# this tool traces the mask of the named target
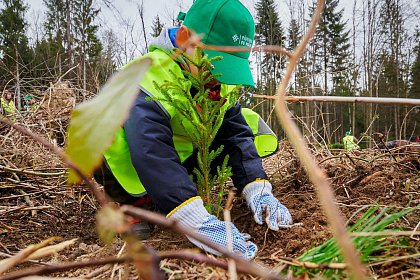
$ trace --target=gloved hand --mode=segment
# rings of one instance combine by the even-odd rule
[[[180,205],[167,215],[167,219],[175,219],[182,225],[189,227],[210,240],[215,243],[226,248],[227,246],[227,241],[226,222],[220,221],[214,216],[209,214],[204,207],[202,199],[199,197],[193,197]],[[246,259],[252,259],[255,255],[257,251],[257,246],[253,243],[249,241],[251,235],[240,233],[236,227],[230,222],[229,222],[231,234],[231,238],[234,252]],[[192,238],[188,237],[189,240],[198,247],[212,254],[220,256],[221,254],[217,251]]]
[[[278,201],[278,199],[273,196],[272,191],[272,187],[270,183],[266,180],[257,180],[253,182],[246,185],[242,193],[243,198],[246,200],[248,206],[251,210],[254,215],[255,221],[259,224],[263,224],[263,215],[266,215],[265,220],[271,230],[277,231],[281,225],[288,225],[292,224],[292,218],[290,213],[288,209]]]

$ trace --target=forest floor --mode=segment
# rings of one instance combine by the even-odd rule
[[[60,160],[31,139],[23,136],[8,127],[0,127],[0,222],[0,259],[5,259],[25,248],[57,235],[65,240],[78,238],[74,245],[50,257],[16,266],[10,271],[19,271],[29,267],[44,266],[53,263],[72,262],[116,256],[124,245],[119,237],[110,245],[104,245],[96,233],[95,217],[98,207],[86,186],[66,187],[65,171]],[[240,231],[249,233],[259,249],[255,262],[270,268],[273,272],[287,274],[290,261],[310,249],[327,241],[332,235],[316,194],[292,148],[287,142],[283,142],[277,154],[263,161],[276,197],[289,209],[297,226],[275,232],[255,223],[250,212],[240,197],[235,199],[231,215],[234,223]],[[340,150],[313,150],[314,154],[319,165],[326,173],[336,194],[338,206],[347,220],[360,209],[372,206],[382,207],[393,207],[398,210],[418,206],[420,202],[420,146],[395,148],[391,150],[369,149],[351,153]],[[409,252],[417,257],[410,258],[392,259],[388,262],[369,266],[370,274],[377,279],[418,279],[420,263],[418,251],[420,244],[418,236],[407,236],[408,251],[396,248],[389,252],[390,256],[404,256]],[[201,264],[173,259],[164,259],[160,265],[167,279],[219,279],[228,278],[225,270]],[[194,247],[186,238],[176,233],[156,227],[151,238],[143,242],[156,251],[177,251]],[[112,279],[120,279],[126,265],[105,265],[81,269],[75,269],[53,275],[61,277],[83,279]],[[50,140],[59,144],[64,132],[58,128],[65,125],[54,116],[55,124],[41,125],[36,129],[28,123],[24,124],[39,134],[45,133]],[[393,228],[412,232],[419,226],[420,214],[418,209],[393,224]],[[348,222],[353,224],[361,215],[361,211]],[[245,279],[255,279],[249,276],[241,276]],[[134,275],[128,279],[138,279]]]
[[[77,244],[40,263],[69,262],[102,257],[115,256],[124,244],[118,237],[111,246],[105,246],[98,238],[95,227],[95,215],[97,207],[86,187],[80,186],[69,188],[64,186],[64,179],[61,175],[54,179],[21,173],[15,173],[15,182],[6,178],[13,178],[13,172],[0,171],[1,206],[0,211],[0,247],[3,257],[14,254],[30,245],[54,236],[60,236],[65,240],[77,238]],[[283,258],[296,258],[307,250],[323,243],[332,235],[313,188],[289,146],[284,144],[282,149],[277,155],[265,160],[266,169],[274,186],[275,194],[290,210],[295,222],[303,225],[273,232],[254,222],[249,211],[240,198],[236,199],[232,213],[232,220],[241,232],[248,232],[260,249],[255,261],[271,268],[275,271],[288,270]],[[371,205],[403,207],[418,206],[420,201],[419,188],[419,156],[409,150],[399,154],[397,163],[387,154],[382,151],[362,151],[357,155],[342,152],[318,154],[318,161],[329,176],[337,197],[337,201],[344,216],[349,219],[358,209]],[[173,260],[166,260],[160,263],[168,278],[175,279],[195,278],[204,279],[216,279],[226,277],[226,271],[185,261]],[[393,277],[397,279],[409,279],[418,274],[419,258],[388,263],[370,268],[372,273],[378,277]],[[193,248],[186,238],[180,235],[157,227],[146,244],[158,251],[175,251],[186,248]],[[113,270],[112,266],[65,272],[60,276],[92,279],[109,279]],[[400,221],[397,226],[405,230],[413,230],[419,221],[418,210]],[[411,238],[410,245],[418,249],[420,244],[418,240]],[[19,269],[35,264],[28,263],[15,269]],[[115,266],[114,271],[118,276],[118,270]],[[37,172],[47,173],[37,168]]]

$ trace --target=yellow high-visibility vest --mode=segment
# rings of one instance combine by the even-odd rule
[[[350,151],[355,149],[359,149],[359,147],[354,141],[354,136],[348,135],[347,135],[343,138],[343,142],[344,148],[346,151]]]
[[[16,111],[16,108],[14,103],[13,100],[9,101],[9,102],[4,98],[2,96],[1,101],[1,107],[2,107],[4,111],[6,116],[10,116],[15,115]]]
[[[139,86],[143,92],[156,99],[156,101],[170,119],[170,122],[173,133],[173,141],[175,149],[182,163],[193,154],[193,144],[186,131],[184,131],[192,126],[182,115],[177,113],[176,108],[170,103],[164,100],[163,95],[157,90],[155,85],[159,85],[167,81],[183,77],[182,71],[178,64],[174,61],[170,55],[159,49],[157,49],[129,63],[148,57],[152,59],[152,65],[145,74]],[[131,195],[141,195],[146,192],[131,161],[130,153],[124,129],[120,128],[115,136],[114,141],[106,151],[104,155],[106,162],[112,173],[122,187]],[[273,154],[277,151],[278,145],[277,137],[275,135],[262,120],[257,113],[247,110],[243,110],[242,113],[253,132],[255,137],[254,142],[256,146],[258,154],[262,157],[268,156]],[[221,96],[227,96],[236,86],[221,84]],[[173,97],[180,102],[187,102],[186,97],[179,95]],[[228,109],[228,101],[220,109],[222,112]]]

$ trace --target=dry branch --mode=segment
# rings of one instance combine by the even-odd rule
[[[29,246],[15,255],[7,259],[0,261],[0,274],[4,273],[5,272],[11,268],[19,264],[28,260],[33,259],[31,256],[39,250],[44,247],[56,240],[57,238],[53,237],[46,240],[41,242],[41,243]],[[53,251],[56,252],[57,250]]]
[[[301,134],[299,129],[292,119],[286,105],[286,99],[287,87],[300,58],[303,54],[309,41],[313,36],[321,14],[325,4],[323,0],[318,0],[316,9],[307,32],[293,54],[289,61],[284,79],[281,82],[277,90],[276,109],[276,113],[290,141],[293,145],[310,179],[314,185],[322,207],[325,212],[335,237],[341,249],[343,255],[349,266],[349,269],[354,279],[367,280],[366,270],[363,266],[353,245],[344,225],[344,220],[339,209],[336,204],[336,200],[331,187],[324,172],[319,168]]]
[[[21,133],[30,137],[39,143],[40,143],[45,147],[61,158],[66,166],[70,168],[76,172],[78,176],[84,180],[88,186],[100,205],[103,206],[107,204],[107,200],[103,192],[102,193],[95,184],[89,177],[82,173],[80,169],[74,164],[60,148],[52,144],[52,143],[38,135],[32,132],[26,128],[9,120],[5,118],[0,118],[0,122],[10,126]]]
[[[30,268],[19,271],[13,272],[3,276],[0,276],[0,280],[10,280],[19,279],[23,277],[35,275],[42,275],[64,271],[67,271],[71,269],[103,265],[128,263],[133,261],[131,257],[125,256],[116,258],[114,257],[77,262],[57,264],[50,264],[46,266],[34,268]],[[199,253],[195,253],[187,250],[182,251],[172,252],[161,252],[157,254],[160,260],[167,259],[175,259],[192,261],[200,263],[205,263],[212,266],[228,269],[228,265],[226,261],[216,259]],[[244,274],[250,274],[255,275],[249,267],[249,263],[245,261],[237,264],[237,271]],[[263,279],[283,279],[278,277],[269,277]]]
[[[277,257],[278,260],[287,264],[294,266],[299,266],[307,268],[329,269],[346,269],[348,264],[344,263],[339,263],[321,264],[309,262],[305,262],[294,259],[282,257],[279,258]]]
[[[131,261],[131,259],[123,257],[124,258],[116,258],[112,257],[112,258],[101,259],[97,260],[91,260],[82,262],[72,263],[58,264],[54,264],[42,267],[30,268],[8,274],[4,276],[0,276],[0,280],[10,280],[19,279],[26,276],[37,275],[43,275],[58,272],[65,271],[76,268],[80,268],[94,266],[117,263],[123,263]]]
[[[4,171],[18,173],[30,175],[45,177],[50,177],[61,176],[67,174],[64,172],[58,172],[50,173],[38,172],[30,170],[20,169],[16,168],[12,168],[0,165],[0,171]]]

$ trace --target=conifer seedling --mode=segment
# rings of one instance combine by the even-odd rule
[[[162,91],[163,99],[158,101],[165,102],[169,102],[184,119],[181,125],[191,140],[197,152],[197,167],[193,172],[194,174],[193,179],[196,184],[205,206],[208,211],[213,214],[218,215],[220,211],[224,192],[223,188],[228,178],[231,174],[231,169],[228,165],[228,156],[224,157],[223,164],[217,167],[216,174],[211,174],[211,165],[214,159],[218,157],[224,149],[222,145],[215,150],[211,150],[211,145],[219,129],[222,124],[224,115],[227,109],[234,104],[238,96],[238,90],[231,91],[223,96],[217,101],[208,98],[210,91],[206,86],[209,82],[217,78],[218,74],[212,74],[209,69],[213,68],[212,61],[219,60],[223,57],[208,58],[208,56],[204,55],[201,48],[196,48],[194,57],[190,57],[183,52],[174,59],[186,69],[188,69],[187,61],[198,69],[198,73],[196,76],[187,70],[183,70],[183,76],[181,79],[172,73],[174,80],[165,82],[162,86],[155,83],[156,89]],[[215,193],[215,188],[216,182],[219,187],[219,191]]]

